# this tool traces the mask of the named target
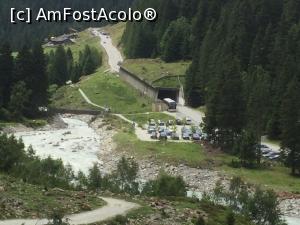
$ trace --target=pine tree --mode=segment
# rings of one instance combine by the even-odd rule
[[[241,137],[237,140],[236,141],[236,147],[235,151],[239,153],[239,156],[242,166],[249,168],[253,168],[257,162],[259,165],[261,156],[259,147],[258,146],[257,138],[256,134],[252,131],[251,130],[247,130],[242,133]]]
[[[67,57],[68,71],[68,80],[71,79],[74,67],[74,61],[72,52],[70,48],[68,48],[66,53]]]
[[[234,139],[236,135],[240,134],[243,128],[245,123],[244,119],[245,105],[243,97],[242,88],[242,84],[240,68],[237,60],[232,59],[230,63],[229,61],[223,70],[224,74],[220,81],[221,85],[218,98],[219,98],[215,117],[216,117],[217,128],[219,129],[219,135],[220,143],[224,148],[229,150],[233,145]]]
[[[31,95],[31,91],[27,89],[25,82],[21,81],[20,81],[14,85],[12,89],[11,94],[9,106],[9,109],[12,115],[12,118],[16,120],[20,120],[24,114],[25,112],[27,102],[28,103],[30,95]]]
[[[10,97],[11,87],[12,89],[13,75],[14,63],[11,50],[9,44],[5,44],[1,47],[0,52],[0,107],[2,106],[6,107],[8,105]]]
[[[48,92],[49,84],[46,66],[46,58],[44,54],[42,46],[39,44],[35,44],[32,51],[33,60],[33,69],[32,80],[33,84],[31,86],[32,95],[31,96],[31,105],[35,111],[39,106],[46,106],[48,103]]]
[[[14,76],[14,83],[18,82],[19,81],[24,81],[26,85],[28,88],[34,86],[32,85],[37,85],[32,82],[33,64],[33,57],[31,52],[28,46],[24,45],[22,49],[18,54],[16,58],[16,64]]]
[[[162,39],[161,46],[162,55],[162,59],[168,62],[174,61],[182,59],[187,59],[190,54],[189,42],[190,40],[190,26],[188,22],[185,18],[180,18],[173,22],[172,22],[166,31]]]
[[[290,83],[286,93],[284,97],[281,109],[281,113],[282,139],[282,146],[286,151],[288,155],[287,158],[287,164],[291,169],[292,174],[296,176],[296,173],[300,174],[300,115],[300,101],[299,103],[300,95],[300,83],[298,79],[294,78]]]
[[[255,134],[259,143],[261,138],[266,128],[267,121],[271,106],[269,102],[271,98],[271,81],[270,76],[264,69],[260,67],[255,67],[251,73],[246,76],[245,81],[245,95],[249,95],[245,98],[248,98],[247,109],[247,127],[252,130]]]
[[[63,47],[61,46],[60,46],[56,49],[54,59],[53,58],[53,63],[50,69],[50,80],[53,82],[50,82],[61,86],[65,84],[65,83],[68,79],[68,62],[66,53]]]

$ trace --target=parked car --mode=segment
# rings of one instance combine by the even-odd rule
[[[280,158],[280,154],[279,153],[275,153],[277,154],[274,154],[268,157],[270,160],[276,160]]]
[[[167,133],[165,132],[161,132],[159,136],[159,139],[162,140],[167,140]]]
[[[188,133],[183,133],[182,135],[182,139],[185,140],[190,140],[190,134]]]
[[[262,155],[266,154],[270,154],[268,153],[272,152],[272,150],[268,148],[261,148],[261,151]]]
[[[164,127],[159,127],[158,130],[159,133],[164,132],[165,132],[166,128]]]
[[[268,158],[274,156],[274,155],[278,155],[280,154],[272,151],[268,152],[270,153],[261,154],[264,155],[262,156]]]
[[[198,141],[202,138],[201,137],[198,133],[193,133],[192,135],[192,139],[196,141]]]
[[[176,121],[176,125],[182,125],[183,123],[181,119],[177,118]]]
[[[189,135],[190,136],[192,136],[192,130],[190,128],[186,127],[182,127],[181,131],[183,135],[183,133],[185,133]]]
[[[156,132],[156,126],[149,126],[148,129],[148,133],[151,134],[154,132]]]
[[[187,117],[186,116],[185,123],[187,125],[192,125],[192,121],[191,118]]]
[[[156,132],[152,132],[150,137],[152,138],[150,139],[157,139],[157,133]]]
[[[173,131],[169,129],[165,129],[164,132],[168,135],[166,136],[171,136],[173,132]]]
[[[180,139],[178,133],[174,132],[173,132],[171,136],[171,139],[174,140],[179,140]]]

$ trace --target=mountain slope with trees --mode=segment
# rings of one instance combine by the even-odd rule
[[[212,140],[226,151],[231,151],[240,138],[255,143],[251,147],[255,161],[260,162],[261,153],[253,146],[260,141],[260,137],[265,134],[272,138],[281,138],[283,147],[287,150],[289,164],[293,169],[293,173],[299,173],[299,151],[300,141],[299,134],[300,126],[299,105],[295,100],[299,94],[300,66],[299,56],[300,48],[300,3],[296,0],[257,0],[253,1],[247,0],[199,0],[187,1],[183,0],[149,1],[139,0],[134,7],[143,8],[151,6],[158,10],[159,18],[156,23],[128,23],[123,39],[126,54],[129,58],[152,57],[160,57],[166,61],[172,61],[192,58],[193,62],[187,73],[185,85],[186,99],[189,105],[196,107],[203,105],[207,105],[206,122],[206,130],[210,135]]]
[[[35,13],[39,8],[43,8],[46,10],[61,10],[66,7],[81,11],[94,9],[99,10],[103,7],[107,10],[115,9],[113,10],[128,9],[133,0],[117,0],[113,1],[97,0],[90,0],[86,1],[76,0],[63,0],[65,1],[55,0],[50,1],[44,0],[2,0],[0,3],[0,21],[1,25],[0,32],[0,41],[10,41],[13,49],[18,50],[22,47],[23,43],[30,42],[33,40],[40,41],[52,36],[56,36],[69,31],[69,28],[82,29],[94,26],[99,26],[106,23],[105,21],[100,23],[96,22],[74,22],[70,21],[67,23],[53,22],[49,23],[45,22],[34,22],[31,24],[20,23],[16,24],[10,24],[10,11],[12,7],[23,11],[26,8],[31,8]]]

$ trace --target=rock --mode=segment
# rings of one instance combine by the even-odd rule
[[[91,206],[86,203],[82,203],[84,204],[81,204],[81,209],[87,211],[88,211],[92,210]]]

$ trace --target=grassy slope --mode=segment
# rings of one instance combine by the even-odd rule
[[[54,94],[51,99],[51,106],[54,107],[58,108],[77,109],[97,109],[97,108],[87,103],[86,102],[81,95],[78,90],[78,87],[64,86],[60,88],[54,93]]]
[[[172,76],[185,75],[185,73],[187,69],[190,64],[190,62],[182,62],[170,63],[166,63],[159,59],[127,59],[123,64],[124,68],[125,68],[131,72],[139,76],[146,81],[151,84],[156,80],[164,76]]]
[[[82,89],[93,102],[99,105],[105,106],[106,105],[111,108],[112,112],[119,113],[133,113],[146,112],[151,111],[151,100],[139,95],[140,93],[124,82],[118,77],[113,74],[104,72],[100,69],[99,71],[83,81],[79,85]]]
[[[60,88],[54,95],[52,99],[52,105],[56,107],[82,109],[98,109],[86,103],[78,91],[78,87],[82,88],[82,89],[90,99],[93,102],[99,105],[104,106],[109,106],[113,112],[118,113],[135,113],[146,112],[151,111],[151,101],[141,96],[136,90],[132,88],[127,84],[122,81],[116,76],[113,74],[104,72],[102,68],[94,74],[89,76],[84,79],[74,87],[69,86]]]
[[[50,212],[54,209],[62,209],[66,215],[67,214],[77,213],[81,211],[86,211],[85,206],[89,206],[93,209],[98,208],[106,204],[104,201],[94,195],[90,194],[85,194],[73,191],[62,191],[48,190],[48,194],[45,194],[42,187],[28,184],[22,182],[16,179],[0,174],[0,186],[5,190],[2,192],[0,192],[0,200],[6,200],[6,203],[2,203],[4,207],[0,207],[0,219],[17,218],[34,218],[32,217],[44,218],[48,216]]]

